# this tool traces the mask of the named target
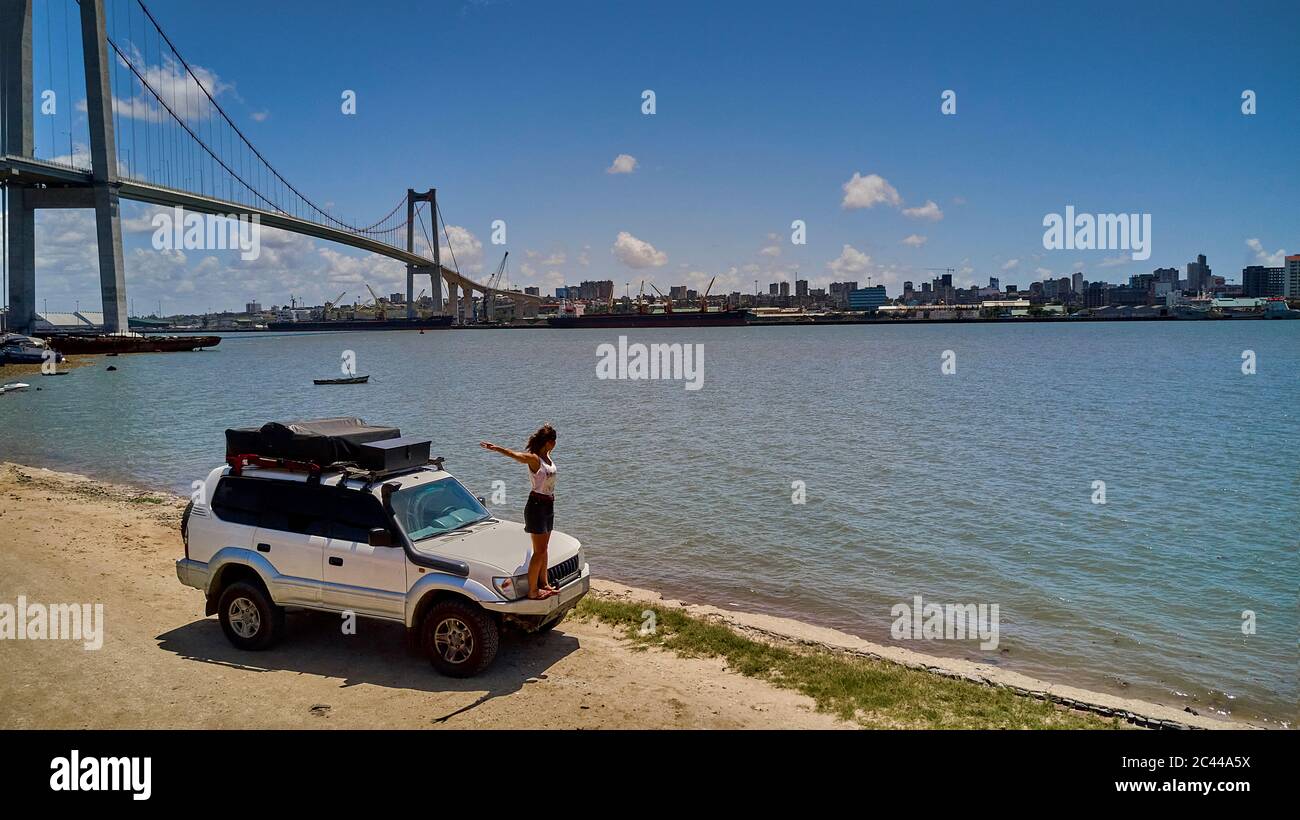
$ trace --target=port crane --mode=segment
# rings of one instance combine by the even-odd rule
[[[370,292],[375,304],[375,309],[376,319],[381,320],[386,319],[386,312],[379,296],[368,283],[365,283],[366,289]]]
[[[708,304],[707,300],[712,287],[716,279],[715,275],[710,281],[704,293],[700,298],[700,312],[704,313],[708,312]]]
[[[327,321],[331,319],[331,313],[346,294],[348,292],[344,291],[339,294],[335,299],[326,301],[323,308],[323,318]]]
[[[485,291],[482,303],[482,308],[485,319],[481,317],[480,321],[485,320],[491,322],[495,320],[495,295],[492,290],[501,289],[502,278],[506,268],[509,251],[505,251],[501,261],[495,271],[489,278],[486,283],[489,290]]]
[[[488,280],[486,284],[488,288],[500,289],[500,284],[506,267],[509,251],[506,251],[503,255],[502,259],[496,270]]]
[[[673,308],[671,300],[651,282],[651,286],[664,302],[664,313],[673,313]]]

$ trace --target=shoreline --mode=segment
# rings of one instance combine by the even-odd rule
[[[1062,707],[1117,719],[1141,727],[1213,729],[1272,728],[1244,718],[1203,715],[1153,701],[1126,697],[1044,680],[992,665],[874,642],[845,632],[788,617],[730,610],[704,603],[689,603],[668,597],[660,592],[602,578],[593,578],[592,595],[604,600],[648,604],[680,611],[692,617],[725,625],[742,635],[761,641],[869,658],[947,678],[968,681],[1048,702]],[[0,460],[0,470],[7,476],[16,471],[63,485],[63,489],[85,496],[136,501],[143,505],[179,508],[185,499],[172,490],[102,480],[86,475],[15,463]]]

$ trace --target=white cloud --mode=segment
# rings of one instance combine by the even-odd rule
[[[902,240],[902,243],[911,247],[920,247],[928,241],[928,238],[924,236],[916,234],[912,234]]]
[[[444,265],[454,261],[462,273],[478,272],[482,270],[483,256],[483,247],[481,241],[469,230],[461,226],[447,225],[445,228],[448,244],[440,244],[440,255]]]
[[[844,210],[853,209],[870,208],[882,203],[897,207],[901,206],[902,200],[897,190],[882,177],[876,174],[864,176],[855,171],[852,178],[842,185],[844,193],[841,206]]]
[[[525,253],[526,258],[539,264],[545,267],[554,267],[566,264],[567,258],[567,254],[562,250],[554,250],[548,253],[544,257],[543,252],[528,249]]]
[[[617,155],[610,167],[606,169],[606,174],[632,174],[638,165],[638,160],[631,155],[625,153]]]
[[[113,97],[114,112],[121,116],[152,122],[167,122],[173,119],[159,103],[159,99],[188,122],[206,120],[217,115],[216,108],[207,97],[217,98],[234,91],[234,84],[223,81],[213,70],[191,64],[192,74],[172,57],[165,55],[160,64],[150,65],[136,47],[130,46],[131,61],[152,90],[142,88],[131,98]],[[124,71],[131,72],[121,55],[114,55]],[[84,98],[77,103],[77,109],[83,112],[87,110]]]
[[[769,233],[767,238],[768,244],[763,247],[759,252],[762,256],[774,258],[780,256],[782,252],[779,234],[774,233]]]
[[[1043,267],[1039,267],[1035,269],[1035,274],[1041,279],[1045,279],[1052,276],[1053,272],[1049,269]]]
[[[1103,261],[1099,263],[1099,267],[1105,268],[1122,266],[1131,264],[1132,260],[1130,256],[1123,255],[1103,259]]]
[[[1246,245],[1254,252],[1255,258],[1258,264],[1269,267],[1283,267],[1285,254],[1284,249],[1279,249],[1275,252],[1271,254],[1264,249],[1261,241],[1257,238],[1246,239]]]
[[[1004,271],[1009,271],[1018,267],[1020,262],[1019,258],[1013,258],[1004,263],[1001,268]]]
[[[827,263],[827,267],[837,276],[843,276],[847,274],[856,274],[864,272],[868,269],[871,261],[870,257],[848,244],[844,244],[839,257]]]
[[[270,115],[268,111],[255,111],[250,114],[250,117],[253,121],[258,123],[266,121]]]
[[[942,219],[944,215],[939,206],[933,200],[927,200],[923,206],[907,208],[902,211],[904,215],[912,218],[923,219],[934,221],[938,221]]]
[[[648,242],[637,238],[626,231],[620,231],[611,249],[614,256],[625,265],[632,268],[660,267],[667,263],[667,254],[658,250]]]

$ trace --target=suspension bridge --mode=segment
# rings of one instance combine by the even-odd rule
[[[435,189],[408,189],[394,207],[377,221],[363,222],[340,217],[291,183],[253,144],[217,100],[220,91],[210,71],[187,62],[143,0],[41,0],[43,43],[34,43],[34,0],[0,0],[0,190],[5,216],[2,253],[8,276],[8,330],[31,333],[36,321],[36,211],[43,209],[94,209],[98,267],[106,333],[128,331],[126,287],[120,211],[121,199],[221,216],[256,217],[260,225],[339,243],[405,263],[407,316],[415,316],[415,279],[429,275],[434,309],[468,322],[474,292],[490,303],[500,296],[515,302],[521,315],[535,315],[541,298],[475,281],[459,271],[452,250],[452,267],[443,266],[439,228],[447,235]],[[61,72],[63,94],[77,99],[84,90],[84,105],[49,97]],[[61,52],[53,47],[54,33],[61,28],[65,42]],[[34,84],[34,67],[41,65],[45,89]]]

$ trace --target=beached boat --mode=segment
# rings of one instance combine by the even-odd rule
[[[369,374],[362,376],[358,376],[337,378],[319,379],[313,379],[315,385],[363,384],[368,382]]]
[[[63,356],[60,352],[51,350],[44,340],[15,333],[8,333],[0,337],[0,364],[42,364],[50,359],[56,363],[63,361]]]

